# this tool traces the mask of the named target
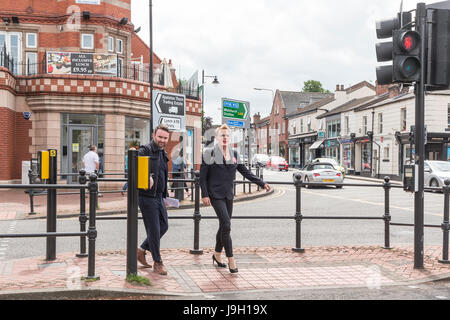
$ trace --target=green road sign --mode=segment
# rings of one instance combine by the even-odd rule
[[[224,99],[223,98],[222,103],[223,117],[225,118],[243,120],[247,120],[249,112],[249,108],[247,103],[245,102],[236,101]]]

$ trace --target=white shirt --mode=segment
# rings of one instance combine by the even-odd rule
[[[99,163],[99,158],[97,153],[93,151],[89,151],[83,158],[84,168],[85,172],[91,174],[89,173],[94,173],[97,168],[96,164]]]

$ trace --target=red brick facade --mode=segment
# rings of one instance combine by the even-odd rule
[[[150,87],[148,82],[137,81],[127,76],[119,77],[47,74],[45,69],[40,64],[35,75],[26,75],[25,68],[18,72],[12,72],[6,68],[0,66],[0,182],[21,179],[22,162],[36,156],[36,150],[49,147],[59,148],[62,135],[58,127],[59,115],[63,113],[88,113],[108,116],[110,134],[116,134],[113,117],[127,117],[148,118],[150,101]],[[124,66],[128,66],[142,55],[145,71],[148,71],[149,57],[149,48],[134,32],[134,26],[131,22],[131,0],[102,0],[100,5],[76,4],[76,0],[0,0],[0,16],[10,19],[9,24],[0,19],[0,35],[12,33],[21,34],[20,54],[22,63],[26,62],[27,53],[37,53],[37,64],[43,62],[47,51],[103,53],[117,53]],[[192,127],[201,119],[201,100],[186,99],[186,107],[187,123]],[[111,172],[123,167],[117,159],[122,157],[121,140],[105,146],[113,163]],[[84,32],[94,35],[94,50],[81,50],[81,36]],[[27,47],[27,32],[36,34],[37,44],[36,48]],[[113,37],[114,48],[111,52],[108,48],[108,37]],[[32,112],[31,120],[24,120],[23,111]],[[155,83],[154,89],[164,91],[169,89]],[[85,19],[79,13],[90,11],[90,19]],[[118,52],[117,40],[122,40],[123,50]],[[201,140],[197,131],[195,144],[198,149]],[[80,22],[75,30],[71,29],[70,22]],[[154,58],[155,65],[159,65],[161,60],[155,53]],[[118,23],[123,18],[129,19],[127,24]],[[19,23],[13,23],[12,17],[19,17]],[[171,142],[169,150],[176,144]],[[58,157],[63,153],[58,149]],[[199,155],[195,154],[196,162]],[[49,123],[53,127],[46,127]]]

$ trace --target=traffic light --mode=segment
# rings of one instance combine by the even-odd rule
[[[429,36],[428,67],[427,85],[436,87],[436,89],[444,89],[450,87],[450,10],[433,10],[431,13],[431,21],[434,22],[429,24]],[[430,87],[426,89],[430,90]]]
[[[395,30],[393,33],[393,43],[394,47],[393,54],[393,82],[412,82],[420,80],[421,65],[420,60],[420,36],[418,32],[414,31]]]
[[[378,43],[376,45],[377,62],[385,62],[393,60],[393,65],[378,66],[376,72],[378,84],[383,85],[390,84],[394,82],[411,82],[416,80],[410,80],[411,75],[415,79],[416,74],[420,74],[420,59],[416,61],[414,58],[420,54],[416,50],[419,48],[420,38],[417,33],[411,31],[412,16],[411,12],[399,13],[396,18],[386,20],[378,21],[376,26],[377,38],[382,39],[393,37],[393,41]],[[413,32],[412,34],[407,32]]]

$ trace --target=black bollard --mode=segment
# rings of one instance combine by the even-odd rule
[[[80,214],[79,218],[80,226],[80,232],[85,232],[86,230],[86,223],[88,219],[86,215],[86,189],[81,187],[80,192]],[[86,236],[81,236],[80,239],[80,253],[75,255],[77,257],[81,258],[88,257],[88,255],[86,251]],[[86,173],[85,170],[80,170],[79,175],[79,184],[81,185],[85,185],[87,181]]]
[[[193,218],[194,220],[194,248],[189,252],[192,254],[203,254],[203,250],[199,249],[200,227],[201,216],[200,211],[200,173],[199,171],[195,171],[195,199],[194,214]]]
[[[96,207],[98,195],[98,191],[97,176],[94,174],[90,174],[89,179],[90,181],[88,185],[89,193],[89,219],[88,240],[89,244],[88,251],[88,276],[85,278],[91,280],[97,280],[101,278],[95,275],[95,252],[97,232],[96,227]]]
[[[296,190],[296,211],[295,215],[296,227],[296,247],[292,249],[292,251],[302,253],[306,251],[301,247],[301,225],[303,217],[301,213],[301,188],[302,184],[301,175],[300,173],[296,173],[294,176],[294,183]]]
[[[444,219],[442,224],[441,227],[443,231],[443,256],[441,260],[438,261],[441,263],[446,264],[450,264],[449,257],[449,233],[450,229],[449,216],[449,205],[450,183],[450,179],[446,179],[444,183],[443,191],[444,195]]]
[[[138,183],[137,159],[138,153],[136,150],[128,150],[128,174],[127,205],[127,265],[126,269],[127,275],[137,275],[137,256],[138,234]]]
[[[36,214],[34,211],[34,188],[33,190],[32,188],[28,190],[28,192],[30,199],[30,212],[27,214],[31,215],[35,215]],[[33,177],[34,175],[32,169],[28,170],[29,184],[33,184]]]
[[[383,186],[385,194],[384,201],[385,199],[385,208],[384,212],[383,219],[385,223],[385,239],[383,248],[386,249],[393,249],[390,245],[390,223],[391,219],[390,210],[390,190],[391,188],[390,177],[386,176],[384,179],[384,183]]]
[[[57,224],[57,190],[48,188],[47,191],[47,232],[56,232]],[[49,178],[46,183],[54,185],[57,183],[57,154],[56,150],[49,150]],[[46,246],[46,260],[51,261],[56,260],[56,237],[52,236],[47,237]]]

